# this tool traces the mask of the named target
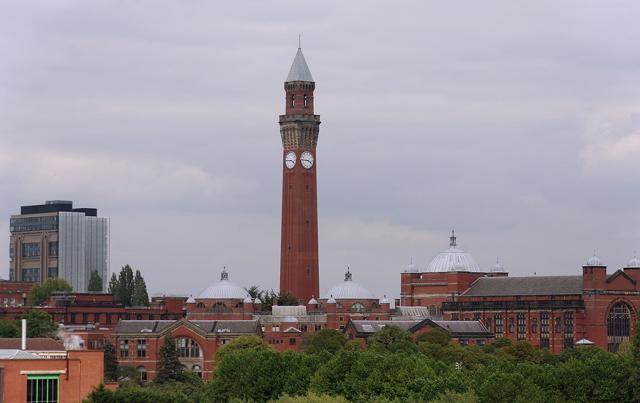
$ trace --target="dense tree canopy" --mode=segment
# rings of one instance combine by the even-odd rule
[[[634,378],[638,366],[640,339],[635,338],[629,350],[623,353],[609,353],[595,347],[578,347],[569,349],[557,356],[550,355],[545,349],[535,349],[525,342],[512,343],[500,339],[492,346],[460,346],[454,343],[446,343],[443,337],[422,337],[415,344],[406,332],[393,325],[371,337],[365,350],[344,346],[338,348],[333,333],[325,332],[316,340],[308,339],[303,353],[288,351],[280,354],[255,337],[239,338],[222,349],[217,357],[214,379],[203,386],[189,381],[151,384],[143,387],[121,388],[116,393],[98,389],[91,395],[92,402],[132,401],[157,403],[166,401],[189,402],[333,402],[385,402],[490,403],[513,402],[532,403],[577,402],[620,402],[635,401],[638,385]]]
[[[308,353],[315,354],[322,352],[335,353],[342,349],[345,345],[347,341],[343,333],[337,330],[328,328],[320,330],[313,335],[304,337],[302,346],[304,351]]]
[[[91,275],[88,287],[88,291],[93,292],[102,292],[103,290],[103,286],[102,279],[99,274],[96,270],[95,270],[91,272]]]
[[[44,283],[34,285],[31,289],[28,295],[28,303],[33,306],[37,306],[45,304],[53,292],[68,292],[72,291],[72,288],[64,279],[55,277],[47,279]]]
[[[149,306],[149,299],[145,281],[139,270],[136,269],[135,276],[132,268],[128,265],[125,265],[121,270],[118,276],[114,273],[113,273],[109,282],[108,291],[114,296],[114,300],[123,304],[126,306]]]
[[[32,310],[21,317],[27,320],[27,335],[29,338],[42,337],[55,337],[58,327],[53,321],[51,316],[46,312],[38,310]]]
[[[159,352],[159,360],[156,375],[154,381],[159,384],[164,383],[178,381],[176,382],[185,381],[185,369],[179,360],[176,348],[175,340],[172,337],[168,336],[164,339],[164,343]]]

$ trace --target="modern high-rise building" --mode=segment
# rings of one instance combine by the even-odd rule
[[[319,297],[318,219],[317,207],[316,169],[317,165],[316,148],[319,134],[320,116],[314,114],[314,95],[315,83],[300,48],[299,48],[284,84],[285,94],[285,114],[279,117],[280,130],[283,149],[283,182],[281,244],[280,293],[290,293],[304,303],[314,297]]]
[[[108,280],[109,270],[109,218],[97,216],[97,208],[73,208],[72,201],[46,201],[43,205],[21,206],[21,215],[12,215],[10,221],[10,281],[42,282],[49,278],[58,277],[65,279],[77,292],[87,291],[92,271],[97,271],[103,282],[103,291]]]

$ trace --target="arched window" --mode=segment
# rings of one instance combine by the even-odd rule
[[[198,358],[202,356],[200,347],[197,342],[189,338],[184,337],[176,339],[176,345],[178,357],[183,358]]]
[[[144,366],[140,366],[135,369],[138,371],[140,381],[142,382],[146,382],[147,380],[147,371],[145,367]]]
[[[350,307],[351,312],[358,313],[362,313],[365,311],[365,307],[360,303],[355,303]]]
[[[617,352],[620,344],[630,339],[631,316],[631,312],[627,304],[620,302],[613,305],[608,314],[607,323],[608,349],[611,352]]]
[[[305,108],[307,108],[308,104],[308,99],[306,93],[303,98],[304,109]]]
[[[201,378],[202,376],[202,370],[200,365],[193,365],[191,369],[193,373],[197,375],[197,376]]]

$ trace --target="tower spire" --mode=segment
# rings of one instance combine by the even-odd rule
[[[457,242],[456,239],[455,232],[452,228],[450,239],[450,247],[455,247],[457,246]]]
[[[298,37],[299,41],[299,44],[298,49],[301,49],[301,34],[299,34],[299,39]]]

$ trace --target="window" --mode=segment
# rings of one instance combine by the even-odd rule
[[[525,313],[518,313],[517,316],[517,339],[520,340],[525,340],[526,338],[526,331],[527,333],[526,324],[526,318]]]
[[[11,268],[10,271],[10,281],[16,281],[15,274],[15,269]]]
[[[296,345],[296,339],[294,338],[290,338],[289,341],[289,345]]]
[[[617,352],[621,343],[630,339],[631,316],[631,312],[627,304],[623,302],[619,302],[613,305],[608,314],[607,321],[608,350],[611,352]]]
[[[82,314],[82,323],[84,324],[88,323],[88,312],[87,314],[86,312]]]
[[[145,367],[144,366],[140,366],[135,369],[138,371],[140,377],[140,381],[142,382],[146,382],[148,378],[147,375],[147,371]]]
[[[178,355],[178,357],[185,358],[190,358],[201,357],[201,353],[200,346],[193,339],[183,337],[176,340],[176,344]]]
[[[126,340],[120,340],[120,357],[124,358],[129,356],[129,344],[128,340],[124,339]]]
[[[291,107],[294,108],[295,106],[295,95],[291,95]]]
[[[47,270],[47,277],[49,278],[53,278],[58,277],[58,267],[49,267]]]
[[[27,403],[55,403],[59,402],[59,380],[58,375],[28,375],[27,380]]]
[[[26,269],[22,269],[22,281],[29,282],[39,282],[40,280],[40,268],[24,268]]]
[[[137,357],[146,357],[147,344],[145,339],[138,339],[137,342]]]
[[[49,241],[48,244],[48,254],[50,257],[54,257],[58,256],[58,241]]]
[[[565,312],[563,316],[564,316],[564,348],[573,348],[573,312]]]
[[[538,322],[536,318],[532,318],[531,321],[531,332],[532,334],[536,334],[538,329]]]
[[[508,318],[508,333],[513,333],[514,331],[514,319],[512,318]]]
[[[279,332],[280,330],[280,326],[278,325],[272,325],[272,332]]]
[[[495,318],[495,333],[496,337],[502,337],[503,335],[503,322],[502,315],[500,314],[496,314],[494,320]]]
[[[467,339],[459,339],[459,342],[461,346],[467,346],[469,344],[469,340]]]
[[[201,378],[202,376],[202,370],[200,365],[193,365],[191,369],[191,371],[199,377]]]
[[[25,243],[23,244],[22,245],[22,255],[24,258],[39,257],[40,255],[40,243]]]
[[[540,312],[540,347],[549,348],[549,312]]]
[[[365,307],[360,303],[354,303],[351,307],[351,312],[358,313],[362,313],[365,311]]]
[[[485,323],[486,328],[490,331],[491,331],[492,325],[492,319],[490,318],[486,318]]]
[[[459,320],[459,313],[452,313],[451,316],[451,320]]]
[[[100,323],[101,315],[100,313],[95,313],[94,316],[94,322],[96,323]]]
[[[107,313],[106,316],[106,322],[107,324],[111,324],[112,322],[112,318],[110,313]]]
[[[555,321],[554,332],[556,333],[560,333],[561,331],[562,324],[561,322],[561,318],[557,317],[556,316]]]
[[[10,232],[42,231],[57,230],[58,228],[58,217],[57,215],[54,216],[34,217],[30,217],[10,218]]]
[[[11,244],[10,247],[9,253],[10,259],[12,259],[13,260],[15,256],[15,248],[13,244]]]
[[[308,106],[308,98],[306,94],[305,94],[303,98],[304,106],[304,108],[307,108]]]

